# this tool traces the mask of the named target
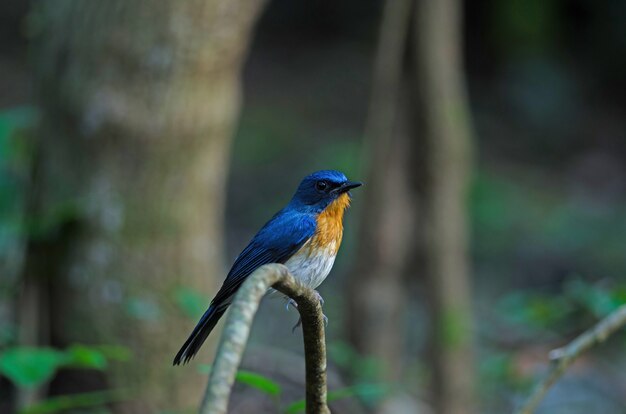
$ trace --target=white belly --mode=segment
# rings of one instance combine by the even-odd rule
[[[333,245],[325,249],[317,249],[314,251],[303,246],[300,250],[289,259],[285,263],[292,275],[304,285],[314,289],[318,287],[325,279],[328,275],[332,268],[336,257],[336,250]]]

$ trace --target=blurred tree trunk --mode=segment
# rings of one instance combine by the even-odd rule
[[[472,335],[472,313],[469,275],[467,206],[468,186],[471,175],[471,152],[469,112],[465,93],[462,60],[462,10],[460,0],[424,0],[416,2],[414,26],[413,70],[414,116],[415,129],[411,157],[413,189],[421,203],[422,216],[414,231],[418,238],[417,249],[413,256],[421,258],[423,267],[416,265],[411,267],[419,272],[423,271],[428,283],[432,329],[430,336],[433,368],[433,395],[436,412],[444,414],[468,413],[473,411],[473,392],[474,370]]]
[[[37,342],[63,346],[74,342],[123,344],[132,350],[131,362],[112,365],[106,381],[111,388],[132,390],[137,397],[128,409],[131,413],[196,407],[205,381],[193,368],[172,368],[172,358],[193,325],[176,305],[175,289],[186,285],[206,293],[222,277],[222,226],[225,183],[233,125],[239,110],[240,86],[239,74],[255,20],[264,2],[251,0],[130,1],[122,0],[61,0],[40,2],[33,15],[35,38],[34,54],[43,114],[38,166],[33,187],[37,200],[33,209],[42,220],[36,240],[30,243],[25,274],[26,287],[35,281],[41,294],[48,296],[43,310],[51,334],[40,336]],[[82,379],[77,388],[100,387]],[[25,291],[24,298],[37,296]]]
[[[390,0],[385,3],[374,75],[374,83],[366,131],[367,167],[364,209],[361,219],[357,266],[349,283],[348,319],[350,340],[361,353],[375,357],[383,368],[384,380],[398,381],[403,379],[402,367],[405,356],[406,330],[403,326],[406,309],[408,276],[426,286],[432,331],[429,337],[433,358],[428,361],[433,375],[433,400],[437,413],[452,414],[472,412],[473,364],[466,212],[466,196],[471,169],[470,125],[463,80],[461,58],[461,9],[458,0]],[[394,412],[394,401],[387,401],[379,407],[379,412]]]
[[[364,209],[360,219],[357,255],[358,259],[351,274],[353,280],[349,282],[348,305],[348,332],[351,342],[361,354],[375,357],[383,370],[380,375],[387,381],[396,381],[400,379],[404,349],[403,323],[406,298],[403,282],[403,267],[408,239],[407,229],[411,229],[409,203],[405,197],[407,188],[406,177],[406,153],[407,149],[406,132],[398,113],[400,106],[400,89],[410,21],[412,0],[393,0],[385,3],[373,76],[373,84],[365,134],[367,155],[365,165]]]

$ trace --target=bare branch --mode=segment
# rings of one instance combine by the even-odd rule
[[[230,308],[209,380],[200,410],[200,414],[226,414],[229,398],[238,368],[240,364],[258,306],[267,289],[272,286],[277,290],[295,300],[302,319],[306,368],[306,413],[330,414],[327,404],[326,366],[326,354],[324,324],[321,306],[313,290],[299,284],[282,264],[269,264],[261,267],[251,274],[239,290]]]
[[[531,394],[521,407],[516,412],[516,414],[532,414],[544,398],[551,386],[559,380],[569,366],[583,353],[595,345],[603,342],[614,333],[626,324],[626,305],[623,305],[599,322],[593,327],[586,331],[564,347],[556,349],[550,352],[549,356],[551,361],[551,366],[548,373],[544,379],[536,386]]]

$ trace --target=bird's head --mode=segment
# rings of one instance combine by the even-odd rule
[[[333,170],[321,170],[313,173],[304,178],[301,182],[292,199],[291,204],[315,212],[321,212],[333,202],[343,195],[345,195],[349,198],[349,191],[354,188],[361,186],[362,182],[349,181],[343,173]]]

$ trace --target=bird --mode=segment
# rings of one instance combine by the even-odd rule
[[[344,173],[334,170],[321,170],[308,175],[301,181],[295,193],[287,205],[273,216],[258,232],[235,260],[221,287],[212,300],[208,308],[174,358],[173,365],[186,364],[196,355],[208,336],[231,303],[235,294],[248,277],[260,266],[270,263],[280,263],[285,265],[297,281],[306,286],[315,289],[325,280],[332,268],[343,237],[343,219],[345,210],[349,207],[351,199],[350,190],[362,186],[361,182],[349,181]],[[321,305],[324,299],[316,292]]]

